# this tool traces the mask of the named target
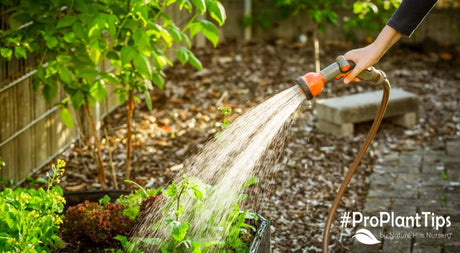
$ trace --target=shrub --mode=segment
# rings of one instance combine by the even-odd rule
[[[48,252],[62,245],[62,241],[58,235],[59,230],[59,226],[62,222],[62,212],[64,208],[65,201],[62,190],[59,186],[51,186],[58,181],[64,171],[65,162],[59,160],[56,166],[53,165],[49,175],[47,191],[43,188],[35,189],[25,189],[20,187],[15,189],[7,188],[0,193],[0,249],[4,252]]]

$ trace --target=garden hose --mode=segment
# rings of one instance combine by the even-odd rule
[[[331,225],[338,205],[352,176],[374,137],[381,123],[389,101],[391,87],[384,72],[373,67],[369,67],[358,75],[358,78],[366,81],[370,81],[375,84],[381,84],[383,87],[383,95],[381,103],[373,122],[364,142],[354,160],[351,164],[349,169],[332,205],[328,216],[323,234],[323,252],[327,253]],[[311,99],[319,94],[323,90],[324,83],[334,78],[339,79],[345,76],[353,69],[355,64],[346,60],[343,56],[339,56],[334,63],[325,68],[318,73],[308,73],[296,79],[297,83],[300,87],[302,92],[306,95],[307,99]]]

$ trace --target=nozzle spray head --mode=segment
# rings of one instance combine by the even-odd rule
[[[311,99],[321,93],[325,83],[333,79],[339,79],[347,75],[355,66],[354,62],[348,61],[342,56],[338,56],[335,62],[334,62],[317,73],[313,73],[311,72],[299,77],[296,79],[297,83],[300,87],[301,92],[302,92],[306,95],[307,99]],[[381,71],[376,69],[373,67],[369,67],[358,74],[357,78],[361,80],[369,81],[375,84],[379,84],[386,80],[385,74]]]
[[[299,85],[301,90],[306,96],[308,100],[309,100],[321,93],[322,90],[326,81],[321,72],[319,73],[310,72],[306,74],[297,78],[296,81],[298,85]]]

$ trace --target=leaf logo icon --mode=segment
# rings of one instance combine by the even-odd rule
[[[372,245],[380,243],[380,242],[369,230],[365,229],[359,229],[353,237],[354,238],[356,238],[356,240],[364,244],[368,245]]]

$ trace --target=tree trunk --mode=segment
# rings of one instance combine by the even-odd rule
[[[315,21],[313,34],[314,46],[314,52],[315,66],[315,70],[318,74],[319,73],[321,69],[320,64],[320,51],[318,35],[318,25]]]
[[[91,125],[93,131],[93,135],[95,139],[96,149],[97,149],[97,153],[98,174],[100,182],[103,188],[107,188],[106,180],[106,176],[104,168],[101,150],[101,144],[99,138],[97,134],[97,130],[93,115],[90,107],[87,98],[85,98],[85,106]]]
[[[131,164],[132,148],[132,120],[134,108],[134,103],[133,98],[134,94],[133,90],[129,90],[129,96],[127,106],[128,106],[127,111],[127,141],[126,146],[127,154],[126,158],[125,179],[130,179]]]

